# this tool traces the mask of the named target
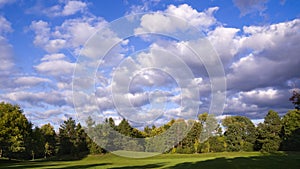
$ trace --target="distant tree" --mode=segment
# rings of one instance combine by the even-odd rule
[[[266,116],[265,115],[264,123],[257,126],[258,130],[258,136],[257,141],[259,145],[258,149],[262,151],[269,152],[273,152],[278,150],[279,149],[281,140],[280,135],[281,129],[282,127],[280,118],[277,112],[270,110]]]
[[[30,142],[30,136],[32,125],[27,119],[23,113],[23,110],[17,105],[13,105],[9,103],[0,102],[0,149],[2,153],[2,156],[7,157],[10,159],[13,158],[24,158],[27,156],[26,149]]]
[[[295,109],[299,110],[300,108],[300,94],[299,90],[294,90],[293,93],[292,98],[291,96],[289,100],[294,104],[295,108]]]
[[[256,141],[255,127],[254,125],[249,118],[241,116],[230,116],[232,117],[227,117],[222,121],[223,125],[226,129],[224,135],[226,139],[227,150],[230,151],[253,151],[254,147],[255,139]]]
[[[300,151],[300,110],[290,110],[283,116],[282,123],[282,129],[281,133],[283,141],[282,142],[281,149],[283,150],[296,151]]]
[[[126,119],[122,119],[122,120],[117,127],[117,131],[121,134],[127,136],[132,136],[133,134],[133,129],[129,123]]]

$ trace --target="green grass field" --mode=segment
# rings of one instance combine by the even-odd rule
[[[0,160],[0,168],[10,168],[14,169],[21,168],[28,168],[32,169],[37,168],[52,168],[81,169],[92,168],[129,169],[147,169],[152,168],[175,169],[213,169],[217,168],[226,169],[294,169],[300,169],[300,153],[290,153],[264,154],[257,152],[238,152],[234,153],[219,153],[197,154],[186,155],[184,154],[167,154],[159,155],[154,157],[137,159],[120,157],[112,154],[102,155],[92,155],[77,161],[9,161],[4,159]]]

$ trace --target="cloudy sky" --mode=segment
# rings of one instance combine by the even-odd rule
[[[195,0],[186,1],[182,0],[128,0],[74,1],[68,0],[48,1],[0,0],[0,100],[20,105],[29,119],[37,126],[50,122],[54,125],[58,125],[69,117],[74,117],[80,121],[90,116],[100,120],[111,116],[118,121],[124,116],[137,126],[142,125],[161,124],[173,118],[195,118],[198,113],[209,112],[221,117],[225,115],[244,115],[254,120],[262,119],[269,109],[273,109],[282,115],[294,106],[288,101],[293,88],[300,88],[300,8],[300,0],[234,0],[230,1],[212,0],[205,1]]]

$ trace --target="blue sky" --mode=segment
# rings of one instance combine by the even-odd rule
[[[217,115],[220,119],[226,115],[245,115],[252,119],[262,119],[269,109],[273,109],[282,115],[294,106],[288,101],[292,90],[300,86],[300,50],[299,46],[300,38],[300,0],[234,0],[230,1],[212,0],[205,1],[195,0],[188,1],[180,0],[131,0],[71,1],[67,0],[47,1],[0,0],[0,61],[0,100],[20,105],[29,119],[37,126],[49,122],[57,126],[69,117],[77,117],[81,120],[90,115],[101,120],[107,117],[113,117],[117,122],[123,116],[134,122],[148,125],[155,124],[159,125],[173,118],[191,118],[202,112],[210,111],[213,90],[211,80],[218,77],[209,76],[210,72],[202,61],[185,47],[189,46],[202,48],[201,44],[189,39],[182,40],[169,36],[192,27],[197,29],[202,38],[208,40],[222,64],[226,81],[226,100]],[[104,28],[124,16],[139,14],[135,21],[138,26],[131,37],[123,38],[111,30]],[[93,50],[105,50],[104,46],[109,43],[117,43],[102,59],[91,60],[90,67],[80,62],[89,61],[85,55],[88,47],[97,47]],[[80,73],[91,75],[91,80],[76,77],[76,71],[81,68],[94,70]],[[104,42],[93,42],[93,38],[101,34],[106,37]],[[111,27],[125,32],[122,23]],[[197,107],[195,112],[187,102],[192,103]],[[76,90],[74,95],[74,81],[76,89],[82,89],[83,93]],[[139,32],[151,32],[140,36]],[[184,22],[178,21],[172,17],[180,18]],[[203,55],[212,57],[204,51]],[[186,22],[190,27],[183,27]],[[161,32],[166,33],[165,35],[156,34]],[[182,79],[183,73],[188,74]],[[82,88],[88,85],[88,89]]]

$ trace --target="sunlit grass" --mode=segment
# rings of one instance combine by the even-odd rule
[[[221,153],[193,154],[164,154],[146,158],[137,158],[139,159],[121,157],[113,154],[101,155],[90,155],[80,160],[74,161],[16,161],[0,160],[0,168],[65,168],[69,169],[74,168],[74,169],[93,168],[99,169],[104,168],[137,169],[148,168],[181,169],[191,169],[206,168],[204,169],[221,168],[250,169],[254,168],[269,169],[300,169],[300,153],[289,153],[267,154],[262,154],[258,152],[235,152],[231,153],[227,152]]]

